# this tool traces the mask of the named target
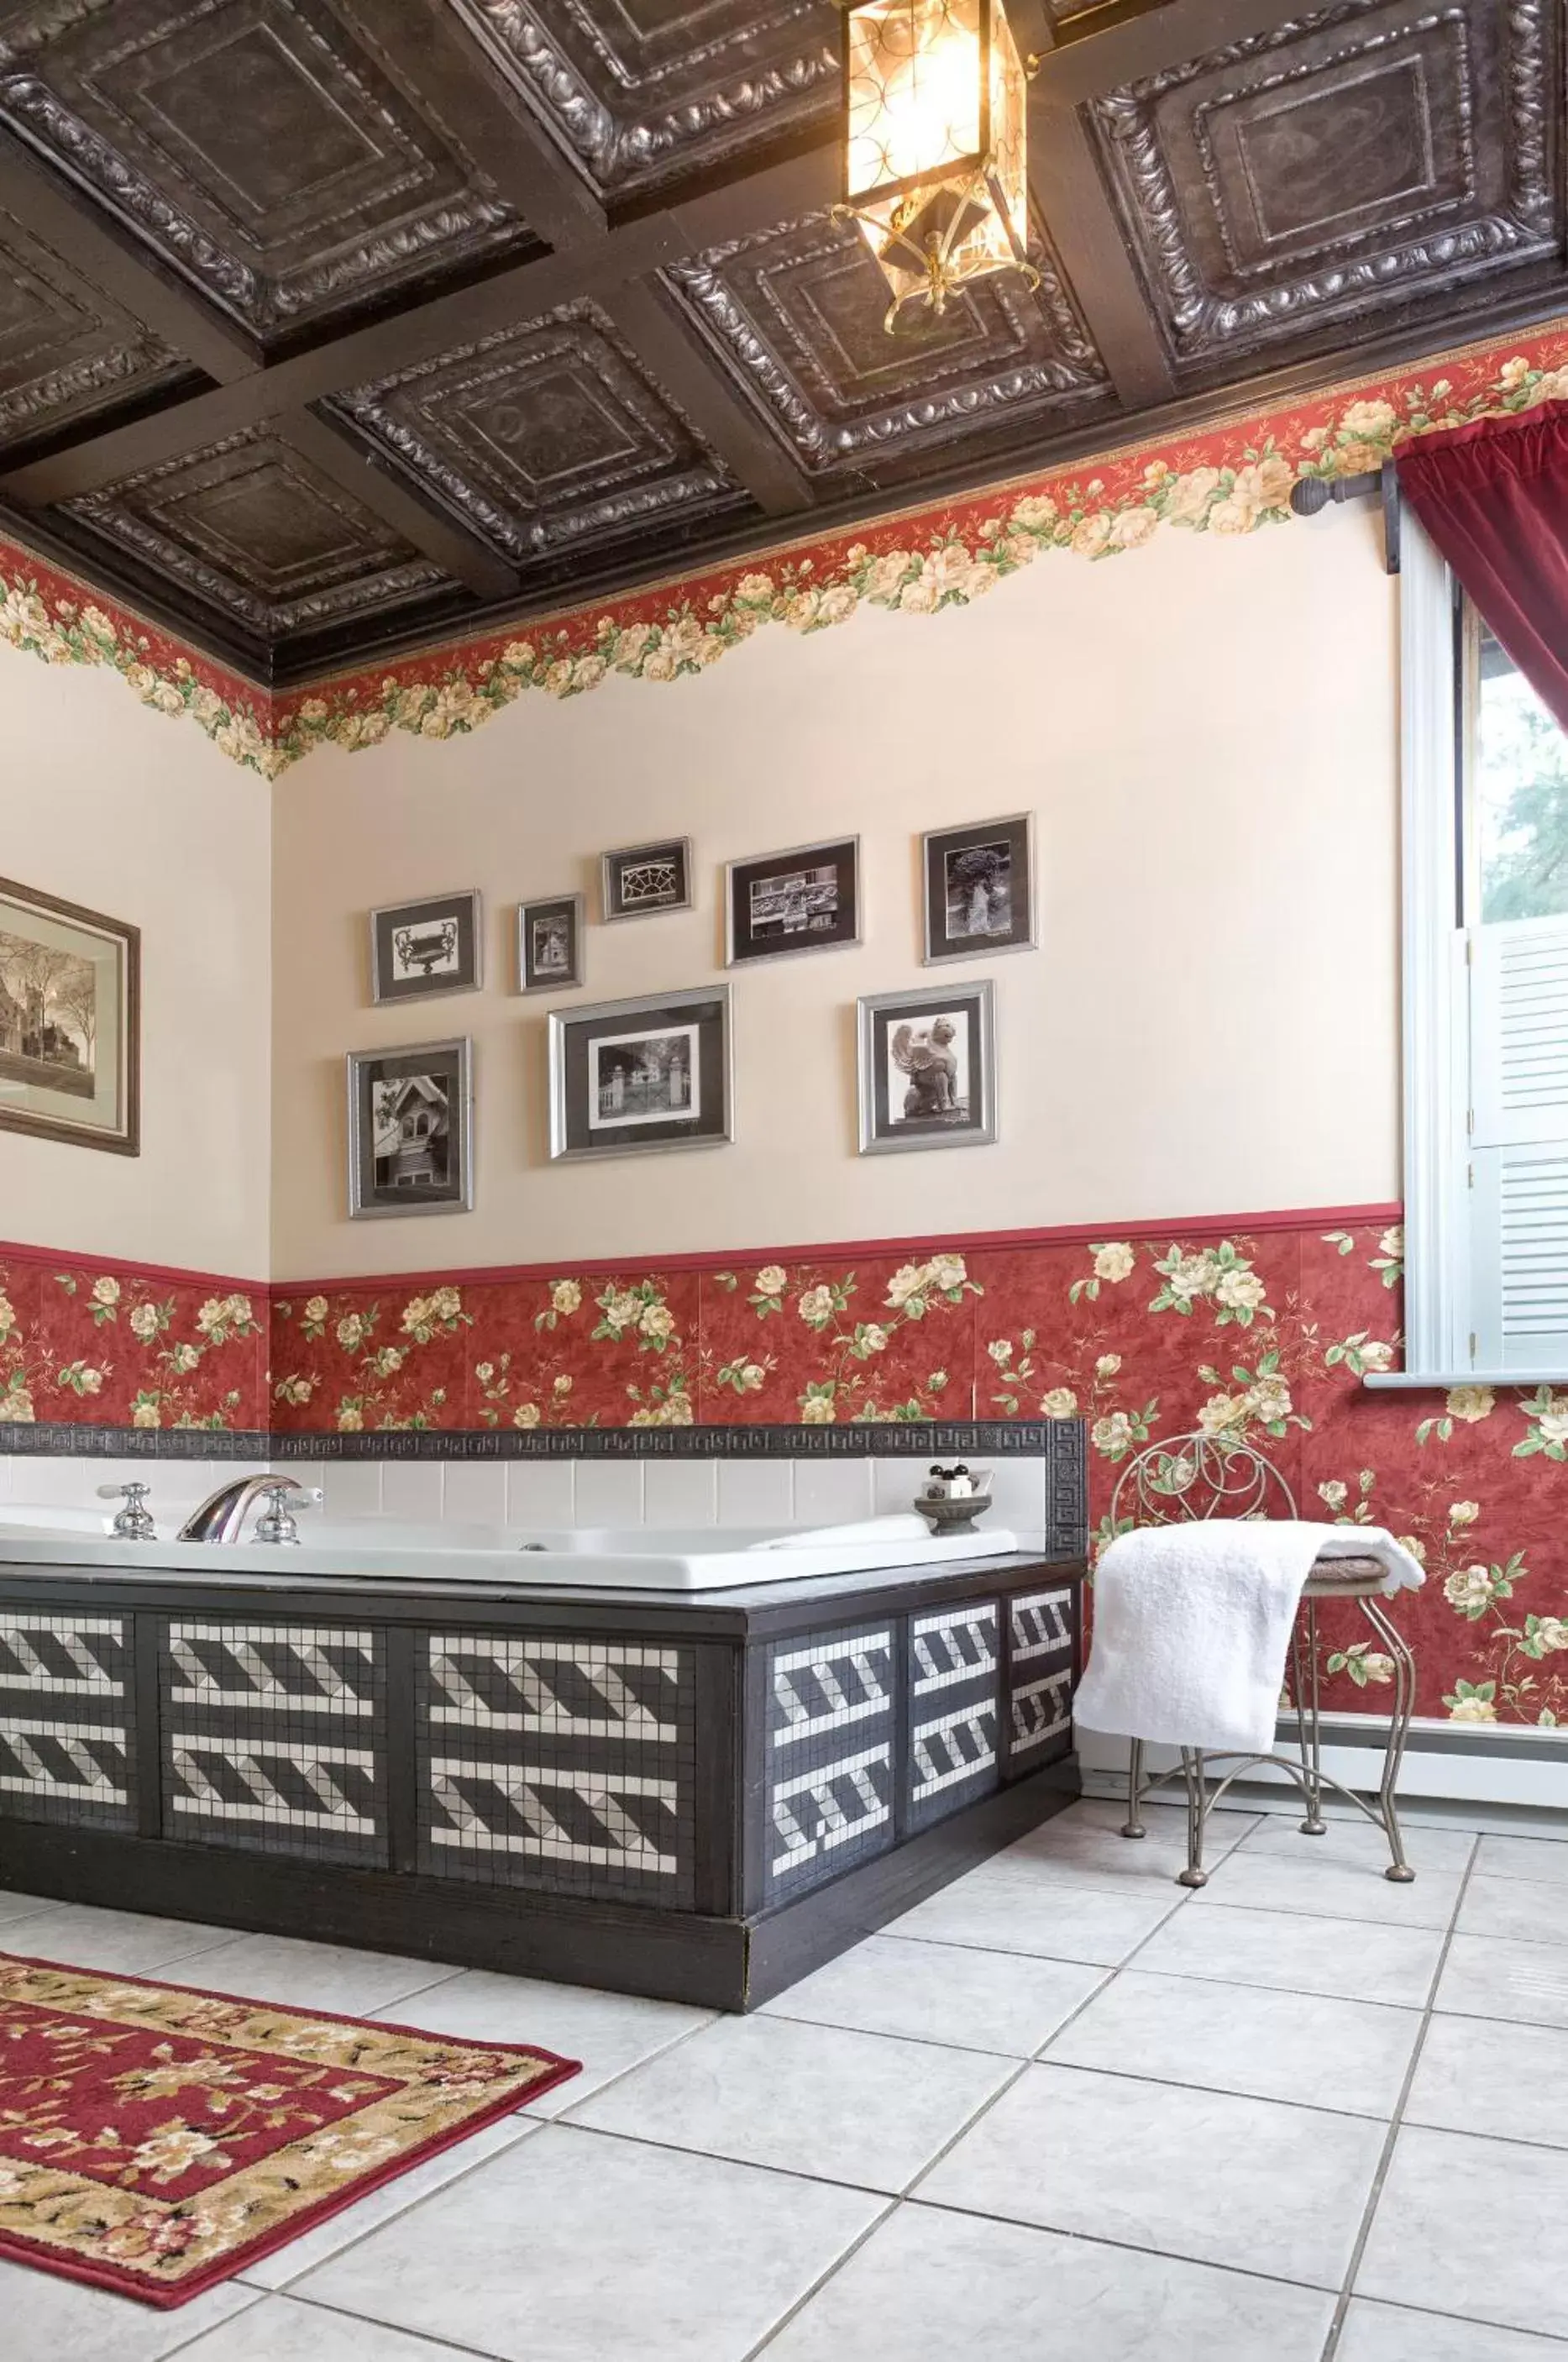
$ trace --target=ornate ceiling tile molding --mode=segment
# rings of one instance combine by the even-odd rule
[[[263,430],[244,430],[195,453],[169,460],[65,505],[65,513],[107,541],[138,555],[175,585],[210,600],[266,636],[301,631],[357,613],[391,609],[445,585],[447,578],[356,500]]]
[[[538,243],[431,110],[409,101],[320,0],[259,0],[241,12],[218,0],[154,0],[113,17],[64,1],[11,26],[0,49],[0,115],[248,329],[264,337],[381,294],[430,267],[536,248]],[[219,63],[227,86],[248,91],[250,110],[238,116],[214,107]]]
[[[80,417],[113,399],[175,382],[189,373],[184,362],[6,209],[0,208],[0,442],[11,445]]]
[[[1179,360],[1199,365],[1230,348],[1324,329],[1372,292],[1403,286],[1414,300],[1506,265],[1555,257],[1559,245],[1550,114],[1558,107],[1558,38],[1552,0],[1456,0],[1431,9],[1402,0],[1343,0],[1095,100],[1088,110],[1125,228]],[[1318,141],[1313,111],[1332,107],[1336,139]],[[1362,140],[1345,146],[1345,108],[1360,108]]]
[[[1017,274],[1001,274],[964,287],[940,323],[893,339],[885,331],[887,288],[858,230],[823,213],[719,247],[666,274],[732,367],[738,362],[749,385],[814,471],[856,465],[869,454],[945,442],[981,427],[1033,414],[1083,413],[1110,395],[1107,375],[1038,231],[1033,256],[1042,281],[1032,294]]]
[[[661,6],[650,29],[614,0],[454,0],[458,12],[525,99],[569,145],[602,194],[619,194],[733,156],[745,147],[830,112],[836,102],[840,72],[834,9],[823,0],[773,0],[762,8],[745,0],[690,0],[689,6]]]
[[[439,740],[478,729],[530,688],[561,697],[587,692],[613,673],[660,683],[700,673],[768,623],[809,633],[847,621],[864,604],[922,616],[974,602],[1050,550],[1101,560],[1142,546],[1165,525],[1229,538],[1289,520],[1289,490],[1302,477],[1331,479],[1375,469],[1407,438],[1568,399],[1568,322],[1527,337],[1472,347],[1394,375],[1355,381],[1287,409],[1232,418],[1178,442],[1140,444],[1080,466],[1005,482],[960,503],[922,505],[866,530],[798,542],[742,563],[686,576],[614,602],[565,612],[511,632],[472,636],[394,664],[337,676],[314,689],[271,699],[28,550],[0,541],[0,641],[54,663],[110,664],[155,711],[194,717],[223,753],[270,778],[326,744],[349,750],[380,743],[396,729]]]
[[[523,568],[564,550],[655,528],[659,520],[745,506],[745,499],[595,304],[581,300],[476,344],[343,393],[332,406],[400,459],[506,556]]]

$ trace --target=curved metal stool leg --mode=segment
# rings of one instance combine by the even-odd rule
[[[1397,1809],[1397,1788],[1414,1707],[1416,1666],[1412,1650],[1376,1597],[1365,1597],[1360,1603],[1366,1620],[1389,1650],[1395,1665],[1395,1702],[1379,1796],[1381,1816],[1393,1859],[1384,1876],[1392,1882],[1412,1882],[1416,1875],[1406,1858]]]
[[[1204,1755],[1201,1750],[1183,1749],[1180,1754],[1187,1792],[1188,1850],[1187,1867],[1178,1873],[1177,1882],[1191,1888],[1200,1888],[1209,1882],[1202,1861],[1207,1815]]]
[[[1125,1838],[1143,1838],[1147,1833],[1141,1816],[1141,1805],[1143,1779],[1144,1744],[1142,1740],[1134,1739],[1130,1742],[1128,1800],[1128,1818],[1121,1832]]]
[[[1301,1833],[1315,1836],[1327,1834],[1327,1824],[1321,1814],[1321,1735],[1318,1628],[1315,1601],[1307,1600],[1304,1610],[1307,1667],[1304,1680],[1302,1675],[1300,1618],[1294,1638],[1297,1718],[1308,1817],[1299,1825]]]

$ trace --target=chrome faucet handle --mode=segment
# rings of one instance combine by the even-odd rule
[[[260,1487],[269,1506],[254,1524],[253,1540],[259,1543],[277,1545],[297,1545],[301,1540],[293,1510],[294,1507],[321,1503],[322,1489],[303,1487],[293,1479],[286,1477]]]
[[[113,1520],[111,1531],[116,1538],[141,1541],[157,1540],[156,1524],[145,1506],[150,1488],[145,1482],[133,1481],[119,1485],[102,1485],[95,1489],[100,1499],[121,1499],[123,1505]]]

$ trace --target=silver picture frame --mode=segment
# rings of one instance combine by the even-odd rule
[[[471,1211],[475,1203],[472,1043],[468,1036],[347,1054],[348,1211],[351,1220],[421,1217]],[[393,1150],[381,1148],[377,1127],[381,1117],[375,1093],[399,1082],[424,1087],[397,1115],[403,1134],[396,1158],[405,1169],[392,1171]],[[433,1174],[430,1169],[434,1142],[444,1142],[443,1171]]]
[[[517,990],[525,994],[565,990],[583,985],[585,966],[586,899],[581,892],[540,897],[519,904],[516,916]],[[564,921],[568,955],[564,965],[553,967],[542,963],[538,955],[541,926],[554,926]]]
[[[999,1136],[994,987],[989,979],[944,982],[860,998],[856,1005],[858,1145],[860,1154],[911,1152],[995,1143]]]
[[[933,966],[953,961],[979,959],[1038,948],[1038,936],[1033,814],[1026,811],[924,833],[921,839],[922,927],[922,965]],[[952,920],[950,863],[984,849],[992,850],[1006,856],[1006,874],[999,891],[1005,899],[1006,925],[993,925],[997,890],[977,877],[974,890],[990,904],[971,930],[957,931]]]
[[[449,893],[424,896],[370,911],[371,990],[373,1002],[380,1006],[480,989],[483,978],[483,900],[478,889],[462,889]]]
[[[734,1051],[731,986],[719,984],[665,993],[657,992],[548,1013],[548,1155],[554,1163],[722,1146],[734,1141]],[[657,1055],[648,1059],[641,1045],[657,1045]]]
[[[654,841],[605,852],[600,855],[600,898],[602,921],[607,924],[694,908],[694,876],[691,838],[683,836]],[[669,873],[668,890],[660,890],[659,880],[665,870]]]
[[[723,870],[724,966],[731,967],[861,944],[864,933],[859,836],[856,834],[726,862]],[[758,920],[757,894],[770,883],[795,887],[801,901],[798,923],[789,933],[790,917],[779,911]],[[818,928],[809,907],[810,873],[822,874],[834,871],[834,904],[831,923]],[[738,908],[745,894],[748,907]]]

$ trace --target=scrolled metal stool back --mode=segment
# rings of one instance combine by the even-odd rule
[[[1299,1515],[1292,1490],[1275,1464],[1248,1441],[1219,1433],[1194,1431],[1144,1448],[1121,1471],[1113,1492],[1110,1507],[1110,1532],[1119,1533],[1124,1515],[1130,1526],[1226,1518],[1296,1518]]]
[[[1275,1754],[1244,1758],[1210,1789],[1203,1750],[1183,1748],[1178,1770],[1144,1780],[1144,1741],[1131,1741],[1126,1838],[1144,1836],[1141,1807],[1145,1797],[1178,1775],[1186,1783],[1189,1859],[1179,1882],[1198,1887],[1208,1881],[1201,1858],[1208,1817],[1232,1783],[1253,1765],[1276,1765],[1297,1783],[1307,1803],[1304,1834],[1323,1835],[1322,1792],[1331,1788],[1383,1828],[1390,1843],[1391,1864],[1385,1876],[1403,1883],[1413,1876],[1406,1862],[1396,1807],[1396,1788],[1413,1709],[1415,1666],[1409,1649],[1375,1598],[1359,1596],[1360,1610],[1391,1652],[1397,1672],[1397,1697],[1377,1810],[1322,1770],[1316,1603],[1309,1581],[1290,1651],[1290,1686],[1299,1733],[1299,1762]],[[1134,1528],[1214,1520],[1297,1519],[1299,1514],[1293,1491],[1277,1466],[1254,1445],[1236,1434],[1194,1430],[1143,1448],[1121,1471],[1113,1488],[1108,1523],[1112,1539]]]

